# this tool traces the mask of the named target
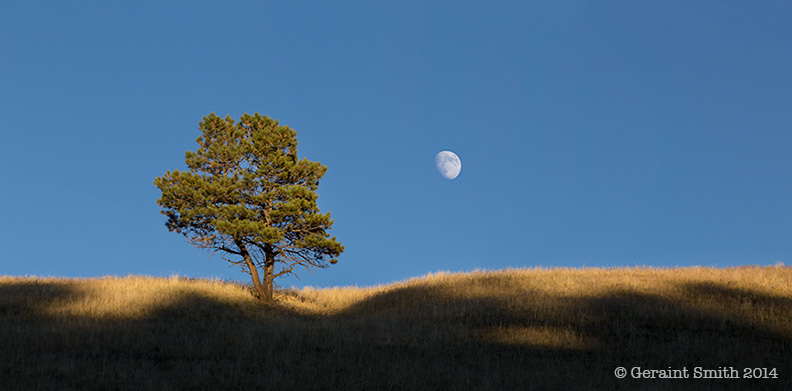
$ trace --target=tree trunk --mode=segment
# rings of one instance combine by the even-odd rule
[[[273,302],[274,280],[274,273],[275,255],[271,245],[264,245],[265,253],[265,260],[263,282],[263,286],[265,298],[265,301],[269,302]]]
[[[259,277],[257,268],[252,258],[243,242],[235,239],[235,242],[249,270],[253,283],[255,289],[259,296],[259,300],[263,302],[270,303],[273,301],[272,290],[272,277],[269,278],[269,290],[266,285],[267,278],[265,273],[265,283],[263,286]]]

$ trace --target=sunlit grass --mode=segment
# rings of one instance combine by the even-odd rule
[[[587,380],[593,389],[620,384],[626,388],[678,389],[680,384],[616,381],[611,372],[617,366],[640,365],[657,368],[691,365],[775,367],[792,374],[792,268],[780,265],[768,267],[707,268],[590,268],[516,269],[462,273],[441,272],[381,286],[286,289],[277,291],[277,306],[261,306],[248,285],[215,280],[129,276],[82,279],[0,277],[0,341],[5,352],[0,361],[0,389],[76,388],[85,383],[111,389],[123,383],[144,389],[273,387],[277,388],[438,389],[456,388],[509,389],[529,381],[548,387]],[[733,383],[718,383],[717,389],[735,387]],[[775,383],[768,379],[761,386],[771,390]],[[703,383],[689,383],[692,390]]]
[[[208,297],[230,306],[251,311],[255,310],[257,306],[251,302],[250,292],[246,287],[218,280],[191,280],[177,277],[165,278],[158,278],[135,276],[86,279],[35,278],[19,278],[0,276],[0,286],[11,285],[31,288],[22,290],[23,294],[12,297],[5,296],[0,298],[5,303],[13,302],[16,306],[25,305],[29,308],[37,308],[37,315],[55,318],[81,318],[97,320],[125,320],[142,319],[155,314],[158,310],[176,305],[183,294],[195,294]],[[58,295],[58,290],[68,289],[69,295]]]

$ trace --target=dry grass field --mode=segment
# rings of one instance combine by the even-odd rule
[[[379,287],[280,290],[278,306],[264,307],[254,299],[248,286],[219,281],[136,277],[89,279],[0,277],[0,390],[137,389],[167,390],[284,389],[311,390],[450,390],[479,389],[498,390],[553,389],[666,390],[789,389],[792,382],[792,268],[780,265],[767,267],[707,268],[527,269],[464,273],[439,273]],[[775,368],[777,379],[693,379],[694,367],[710,369],[733,367],[743,375],[743,368]],[[614,369],[640,367],[644,369],[688,368],[689,379],[616,379]]]

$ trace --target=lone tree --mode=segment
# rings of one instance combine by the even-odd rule
[[[153,182],[163,192],[158,202],[167,218],[166,228],[184,235],[196,247],[223,252],[222,258],[250,274],[261,302],[273,302],[273,282],[276,277],[295,273],[295,267],[324,268],[337,262],[335,258],[345,250],[342,245],[327,233],[333,223],[329,213],[321,214],[316,204],[318,183],[327,170],[327,166],[304,159],[298,161],[296,131],[266,116],[244,114],[237,123],[228,116],[224,119],[212,113],[200,122],[201,136],[196,140],[199,145],[198,151],[187,151],[184,157],[190,172],[168,171]]]

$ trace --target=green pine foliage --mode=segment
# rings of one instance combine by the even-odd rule
[[[212,113],[200,122],[201,136],[196,140],[200,147],[195,152],[187,151],[184,159],[190,171],[168,171],[153,182],[163,192],[158,202],[168,219],[166,225],[169,230],[182,234],[198,247],[221,252],[225,260],[240,266],[250,275],[262,301],[272,301],[273,278],[294,273],[297,267],[322,268],[337,262],[336,258],[344,251],[343,245],[327,233],[333,223],[329,213],[321,213],[316,205],[318,184],[328,168],[320,163],[298,158],[296,131],[267,116],[243,114],[238,123],[228,116],[222,118]]]

